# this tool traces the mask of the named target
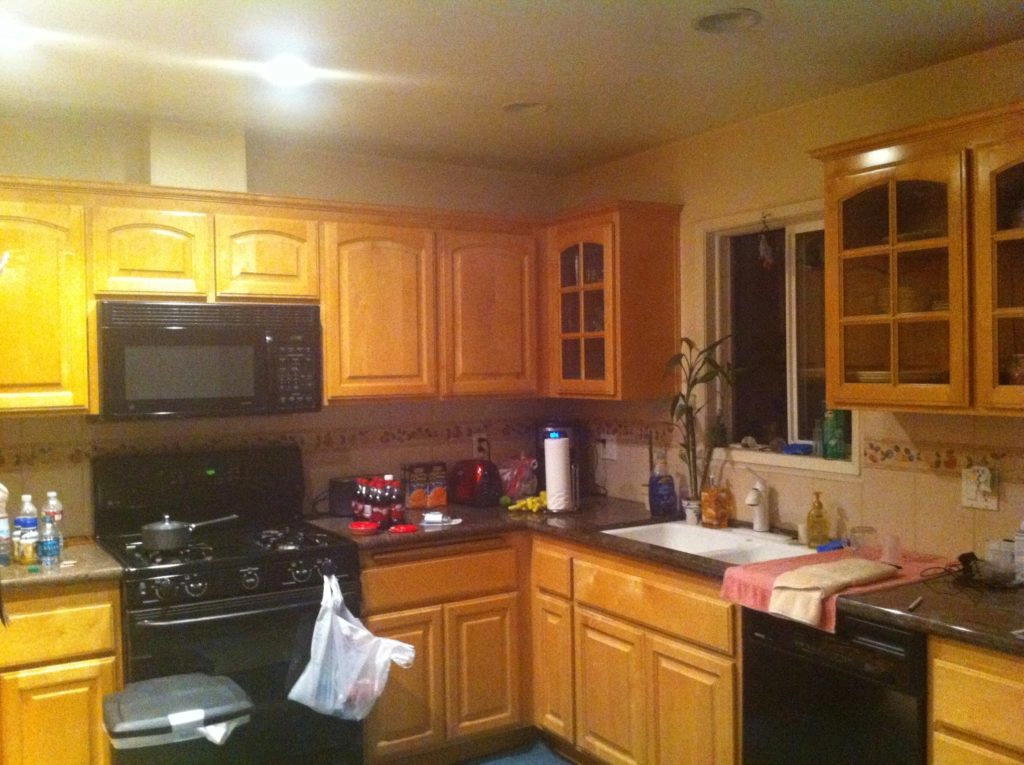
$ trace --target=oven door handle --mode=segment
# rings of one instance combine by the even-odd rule
[[[156,620],[144,619],[135,624],[140,627],[151,628],[168,628],[235,619],[272,613],[302,609],[308,609],[313,606],[319,606],[320,603],[308,602],[306,603],[296,603],[271,607],[254,609],[230,613],[170,620]]]

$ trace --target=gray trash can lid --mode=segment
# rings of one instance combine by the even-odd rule
[[[123,691],[107,695],[103,702],[104,724],[111,739],[117,746],[117,740],[177,731],[181,733],[183,728],[195,729],[202,726],[239,720],[248,716],[254,706],[246,693],[229,677],[190,673],[152,679],[129,684]]]

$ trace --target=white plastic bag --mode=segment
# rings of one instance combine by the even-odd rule
[[[336,576],[325,577],[321,607],[314,626],[309,662],[290,690],[288,698],[324,714],[351,720],[362,720],[370,711],[386,685],[391,661],[407,668],[411,666],[415,657],[415,647],[395,640],[375,636],[346,608]]]

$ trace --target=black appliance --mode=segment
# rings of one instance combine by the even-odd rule
[[[358,616],[361,605],[358,554],[353,542],[326,532],[302,520],[304,486],[301,454],[294,444],[251,449],[99,457],[92,460],[96,539],[124,568],[122,591],[126,682],[197,672],[228,676],[244,689],[254,703],[251,722],[233,732],[255,763],[361,763],[361,724],[318,714],[288,699],[286,694],[308,660],[312,631],[322,595],[322,571],[335,571],[348,607]],[[189,523],[237,513],[238,520],[195,529],[186,549],[154,552],[143,550],[140,528],[166,515]]]
[[[927,666],[926,635],[870,622],[839,612],[835,634],[750,609],[743,609],[743,740],[745,765],[923,765],[926,761],[926,688]]]
[[[100,379],[100,416],[111,419],[165,416],[213,416],[267,414],[318,411],[322,402],[321,329],[318,306],[302,305],[99,301],[97,305]]]

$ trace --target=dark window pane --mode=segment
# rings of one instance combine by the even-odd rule
[[[588,284],[602,283],[604,279],[604,248],[601,244],[586,242],[583,243],[583,260],[584,282]]]
[[[846,258],[842,260],[843,316],[854,316],[884,314],[889,312],[890,304],[889,275],[888,269],[889,259],[887,255],[877,256]]]
[[[1005,308],[1024,307],[1024,241],[1018,240],[998,242],[996,252],[996,273],[994,274],[997,294],[996,304],[998,308]]]
[[[1000,385],[1024,385],[1024,318],[1001,318],[996,323],[996,343],[997,351],[998,377]]]
[[[900,322],[898,333],[898,383],[948,384],[950,379],[949,348],[949,324],[944,321],[932,321],[928,322]]]
[[[579,277],[578,273],[579,265],[579,253],[580,249],[579,245],[575,245],[562,251],[560,258],[560,272],[561,274],[560,283],[562,287],[571,287],[579,284]]]
[[[604,324],[604,294],[603,290],[588,290],[583,293],[584,297],[584,328],[586,332],[603,332],[605,327]]]
[[[605,342],[603,338],[587,338],[584,342],[584,377],[588,380],[601,380],[605,379],[606,370],[605,367]]]
[[[871,246],[887,245],[889,240],[888,223],[888,186],[884,184],[863,191],[846,200],[842,205],[842,250]]]
[[[916,180],[914,181],[897,181],[896,186],[897,242],[901,242],[948,236],[948,208],[947,185],[941,182]]]
[[[788,435],[787,412],[785,271],[784,263],[785,233],[782,229],[765,233],[772,256],[767,258],[760,242],[761,234],[737,236],[730,239],[731,303],[733,307],[731,350],[736,374],[732,392],[733,408],[733,438],[738,440],[751,435],[760,443],[767,443],[775,437],[786,439]]]
[[[561,329],[562,333],[578,333],[580,330],[580,301],[578,292],[562,293],[561,300]]]
[[[897,261],[897,312],[904,313],[937,310],[948,310],[949,304],[948,250],[944,248],[931,249],[899,253]]]
[[[996,223],[998,231],[1016,228],[1024,228],[1024,163],[1018,163],[996,174],[995,187],[996,209]]]
[[[562,339],[562,379],[581,379],[581,354],[580,341],[576,339]]]
[[[880,383],[888,383],[892,381],[890,351],[890,323],[883,324],[853,325],[844,328],[844,361],[845,378],[847,382]]]
[[[812,440],[815,420],[821,417],[824,408],[825,394],[824,272],[823,268],[824,232],[819,230],[797,234],[795,238],[796,256],[796,308],[798,429],[797,438],[803,440]]]

